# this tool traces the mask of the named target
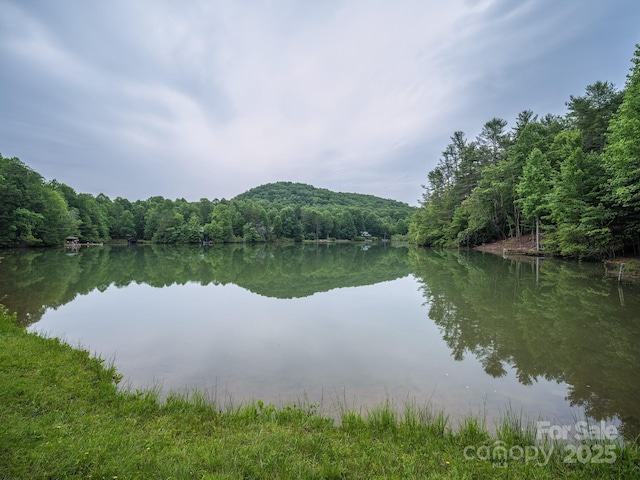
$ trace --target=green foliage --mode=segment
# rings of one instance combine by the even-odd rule
[[[256,187],[235,197],[234,200],[247,200],[258,201],[263,200],[275,204],[306,207],[313,206],[329,206],[334,205],[346,207],[354,207],[364,209],[377,209],[394,208],[406,211],[412,209],[407,205],[401,202],[363,194],[335,192],[326,189],[318,188],[306,184],[289,182],[277,182]]]
[[[503,233],[506,219],[502,218],[504,205],[512,195],[510,164],[505,161],[506,149],[512,140],[512,136],[504,131],[506,124],[505,120],[494,118],[485,124],[481,133],[474,142],[466,143],[463,132],[457,132],[451,137],[452,143],[446,148],[438,165],[429,175],[421,208],[426,210],[423,216],[414,215],[409,227],[409,234],[411,239],[421,245],[448,246],[458,244],[468,246]]]
[[[111,285],[121,287],[134,283],[161,287],[177,283],[197,282],[203,285],[232,283],[259,295],[276,298],[298,298],[338,288],[368,285],[400,278],[410,273],[406,245],[392,248],[374,244],[364,251],[360,245],[338,244],[320,247],[314,244],[291,244],[284,246],[265,244],[228,244],[205,249],[188,246],[142,245],[135,248],[108,245],[101,248],[82,248],[73,257],[60,249],[3,252],[0,264],[0,287],[6,306],[17,313],[21,324],[30,324],[39,320],[47,308],[56,308],[98,288],[104,289]]]
[[[0,156],[0,246],[61,244],[68,235],[78,236],[81,242],[103,242],[112,239],[139,238],[157,243],[172,244],[197,244],[204,241],[218,243],[242,241],[253,243],[290,239],[296,241],[333,238],[352,239],[363,231],[380,238],[388,238],[395,234],[407,234],[408,220],[415,209],[403,203],[368,195],[337,193],[307,185],[284,182],[258,187],[231,200],[211,201],[204,198],[195,203],[181,199],[172,200],[158,197],[132,202],[119,196],[113,201],[101,193],[97,197],[84,193],[78,194],[71,188],[54,180],[47,185],[41,176],[16,159],[5,159]]]
[[[625,243],[631,243],[636,251],[640,251],[640,98],[640,43],[636,48],[631,72],[628,76],[622,104],[609,125],[608,137],[608,144],[605,149],[604,156],[605,165],[610,177],[610,198],[614,205],[618,209],[617,214],[621,224],[617,226]]]
[[[640,412],[636,399],[640,392],[635,378],[640,361],[640,326],[636,321],[640,300],[636,294],[622,298],[618,285],[602,275],[602,267],[594,264],[577,265],[551,259],[545,261],[516,259],[506,261],[498,256],[444,250],[416,249],[410,251],[412,265],[429,309],[429,318],[436,323],[454,358],[461,359],[470,355],[474,356],[487,374],[497,378],[513,373],[523,385],[530,385],[542,378],[569,385],[568,397],[572,405],[583,406],[589,417],[598,420],[620,418],[626,439],[632,440],[640,434]]]
[[[569,110],[568,117],[582,133],[583,141],[582,147],[585,152],[602,152],[606,143],[605,135],[610,121],[622,101],[623,92],[617,91],[612,83],[598,81],[586,88],[585,96],[581,97],[570,96],[570,101],[566,103]]]
[[[518,201],[524,216],[529,219],[537,219],[546,214],[549,208],[547,198],[552,186],[552,170],[549,162],[544,155],[538,148],[534,148],[528,157],[518,184],[516,186],[516,191],[519,197]]]
[[[55,184],[46,184],[41,176],[16,158],[5,158],[0,155],[0,247],[43,245],[52,245],[62,243],[65,237],[75,233],[78,224],[68,206],[65,197],[56,189]]]
[[[555,227],[548,232],[545,243],[548,247],[562,255],[580,258],[598,258],[612,255],[616,248],[616,244],[609,226],[613,220],[613,212],[605,207],[602,202],[607,184],[607,176],[599,155],[593,152],[587,154],[579,147],[574,145],[574,151],[568,148],[560,165],[560,171],[553,180],[553,187],[548,196],[551,224]]]
[[[468,247],[509,237],[519,237],[541,224],[544,236],[543,244],[548,252],[579,258],[601,258],[627,252],[640,253],[640,101],[640,47],[637,48],[625,91],[617,91],[610,82],[597,82],[588,86],[583,97],[571,96],[566,117],[547,115],[540,119],[528,109],[519,115],[513,132],[505,132],[506,121],[495,118],[486,123],[476,141],[466,144],[462,132],[456,132],[435,169],[429,173],[421,208],[412,216],[409,226],[409,239],[420,245]]]
[[[371,235],[381,238],[388,238],[394,234],[406,234],[408,230],[408,220],[415,209],[404,203],[363,194],[334,192],[299,183],[285,182],[278,182],[257,187],[237,196],[229,202],[239,208],[242,219],[246,219],[257,228],[261,241],[283,237],[300,241],[304,239],[316,240],[329,238],[344,239],[352,239],[363,231],[368,231]],[[254,211],[261,208],[265,212],[259,215],[248,215],[246,211]],[[238,232],[243,237],[244,222]],[[261,233],[261,227],[266,232]]]

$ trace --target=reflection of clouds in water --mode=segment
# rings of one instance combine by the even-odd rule
[[[428,317],[423,297],[413,276],[363,287],[338,289],[303,298],[284,300],[256,295],[236,286],[186,284],[160,288],[132,284],[125,288],[110,287],[103,293],[93,292],[49,313],[34,328],[62,335],[73,344],[79,340],[87,348],[107,358],[115,357],[115,364],[132,388],[141,388],[161,384],[164,390],[205,389],[223,401],[228,395],[237,402],[260,398],[267,402],[286,403],[307,399],[331,410],[340,405],[365,409],[391,398],[400,407],[408,400],[423,404],[431,402],[436,410],[443,409],[454,419],[486,410],[490,418],[510,404],[536,418],[542,410],[562,417],[568,409],[564,398],[548,394],[557,384],[542,381],[529,388],[521,386],[512,371],[499,379],[488,377],[472,354],[460,362],[454,360],[437,327]]]

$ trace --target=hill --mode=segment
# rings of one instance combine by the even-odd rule
[[[409,221],[416,209],[402,202],[362,194],[334,192],[299,183],[281,182],[256,187],[230,200],[209,200],[202,197],[197,203],[178,198],[174,201],[158,196],[132,202],[120,197],[112,200],[102,193],[97,196],[77,192],[72,188],[55,180],[48,181],[17,158],[5,158],[0,155],[0,248],[11,247],[62,245],[69,237],[84,243],[100,243],[115,239],[138,239],[165,244],[199,244],[203,242],[272,242],[281,239],[305,240],[332,239],[363,239],[369,235],[385,239],[395,235],[407,235]]]
[[[415,208],[405,203],[393,200],[365,194],[336,192],[327,189],[315,187],[307,184],[281,181],[258,186],[236,196],[233,200],[245,200],[258,201],[262,200],[282,206],[321,207],[338,206],[359,208],[369,210],[396,210],[411,213]]]

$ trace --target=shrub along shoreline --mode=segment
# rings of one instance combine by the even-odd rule
[[[640,474],[640,452],[637,441],[622,445],[593,442],[580,447],[581,455],[573,455],[557,443],[536,444],[535,431],[520,418],[508,413],[492,437],[481,418],[469,416],[458,425],[451,425],[446,415],[414,404],[399,409],[389,402],[363,413],[343,409],[339,423],[318,413],[313,405],[291,405],[278,408],[258,401],[239,406],[221,405],[196,392],[188,395],[171,394],[162,402],[157,390],[131,391],[116,388],[120,377],[113,366],[59,340],[27,332],[0,308],[0,479],[69,478],[117,479],[134,478],[451,478],[638,478]]]

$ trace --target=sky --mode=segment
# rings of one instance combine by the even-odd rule
[[[565,114],[570,95],[579,96],[595,81],[609,81],[623,89],[636,43],[640,43],[640,2],[629,0],[263,0],[135,0],[68,0],[62,1],[0,0],[0,155],[18,158],[49,180],[56,179],[81,192],[138,200],[158,195],[189,200],[231,198],[254,187],[276,181],[300,182],[336,191],[370,194],[418,205],[429,171],[436,166],[454,131],[462,131],[472,141],[485,123],[495,117],[507,120],[511,129],[519,112]]]

